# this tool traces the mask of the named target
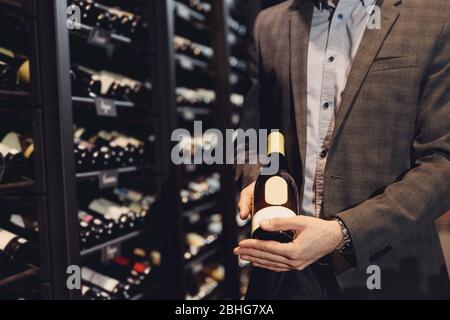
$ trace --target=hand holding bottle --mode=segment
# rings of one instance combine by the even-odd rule
[[[238,247],[234,249],[234,253],[239,256],[244,260],[252,262],[255,267],[262,268],[277,272],[285,272],[291,270],[303,270],[326,255],[334,251],[343,240],[343,233],[337,221],[328,221],[312,217],[302,216],[295,216],[297,217],[277,218],[261,222],[261,227],[268,232],[273,232],[285,230],[293,230],[296,235],[294,241],[287,243],[281,243],[274,241],[266,241],[255,239],[249,239],[240,242]]]

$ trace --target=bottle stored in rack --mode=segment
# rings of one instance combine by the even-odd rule
[[[103,70],[98,71],[79,65],[73,65],[71,71],[73,94],[76,96],[82,97],[97,98],[97,97],[110,99],[118,101],[126,101],[138,104],[151,104],[152,100],[152,85],[150,81],[142,82],[117,74]]]

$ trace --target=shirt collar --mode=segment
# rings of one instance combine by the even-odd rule
[[[327,8],[325,9],[335,8],[327,3],[330,1],[326,0],[306,0],[309,1],[313,1],[318,9]],[[373,4],[374,0],[360,0],[361,3],[366,7]]]

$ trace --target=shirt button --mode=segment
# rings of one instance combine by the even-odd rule
[[[331,64],[335,59],[334,56],[330,56],[328,60]]]
[[[319,153],[321,154],[319,154],[322,159],[326,158],[328,154],[328,150],[326,149],[323,150]]]
[[[337,17],[339,20],[343,20],[344,17],[342,13],[339,13],[337,16]]]
[[[323,104],[323,108],[325,109],[328,109],[330,105],[328,102],[326,102]]]

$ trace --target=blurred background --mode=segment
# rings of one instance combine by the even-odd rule
[[[231,166],[211,165],[174,165],[171,161],[171,134],[177,127],[193,131],[194,121],[202,121],[203,129],[216,128],[222,130],[239,127],[244,99],[251,85],[248,75],[249,47],[253,22],[261,10],[281,1],[241,0],[0,0],[0,299],[83,299],[96,300],[187,299],[191,300],[240,299],[245,295],[250,267],[231,254],[235,245],[250,234],[248,222],[239,220],[236,209],[237,192]],[[211,149],[217,141],[206,135],[203,140],[183,140],[186,149]],[[450,252],[449,220],[443,219],[439,224],[445,251]]]

